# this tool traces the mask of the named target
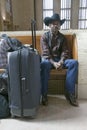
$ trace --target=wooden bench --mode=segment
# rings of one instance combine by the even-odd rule
[[[52,71],[51,69],[50,76],[48,89],[48,93],[51,94],[64,94],[65,83],[66,75],[66,69],[58,70],[53,69]],[[78,60],[78,56],[77,45],[76,35],[74,34],[65,34],[66,39],[67,37],[67,42],[68,46],[71,51],[72,55],[72,58]],[[31,44],[32,42],[32,37],[30,36],[11,36],[16,38],[18,39],[24,44]],[[41,35],[38,35],[36,38],[36,48],[39,52],[40,54],[41,52],[40,45],[40,41]]]
[[[51,94],[64,94],[65,83],[66,75],[66,69],[58,70],[53,69],[53,70],[50,71],[50,76],[48,89],[48,93]],[[74,34],[65,34],[66,39],[67,37],[67,42],[68,46],[71,51],[72,55],[72,58],[78,60],[78,56],[77,45],[76,35]],[[15,36],[10,36],[16,38],[22,42],[24,44],[31,44],[32,42],[32,36],[30,35],[25,36],[27,35],[17,35]],[[42,33],[40,36],[40,34],[36,36],[36,48],[39,52],[40,53],[41,53],[40,44],[40,40]]]

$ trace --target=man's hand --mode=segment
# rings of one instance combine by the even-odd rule
[[[61,63],[59,62],[53,62],[53,67],[54,65],[55,69],[61,69],[62,67]]]

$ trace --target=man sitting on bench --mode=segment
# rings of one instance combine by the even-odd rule
[[[65,19],[61,20],[59,14],[56,14],[56,13],[51,16],[53,17],[45,17],[44,21],[45,25],[49,26],[49,28],[50,28],[48,32],[45,32],[41,38],[41,48],[42,52],[41,52],[42,57],[41,66],[41,77],[42,87],[41,91],[42,95],[42,103],[43,105],[47,105],[48,103],[47,95],[48,91],[48,83],[50,71],[50,69],[54,68],[57,69],[61,69],[63,67],[67,68],[66,80],[65,89],[65,96],[67,100],[68,100],[70,104],[74,106],[78,106],[78,104],[77,100],[75,96],[75,85],[77,77],[78,71],[78,61],[71,58],[69,50],[67,46],[67,42],[65,36],[61,33],[59,32],[60,28],[60,27],[65,21]]]

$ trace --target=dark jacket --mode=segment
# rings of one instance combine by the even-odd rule
[[[50,59],[59,58],[61,63],[63,63],[64,60],[67,59],[71,58],[70,55],[67,44],[67,41],[65,37],[62,33],[58,32],[56,36],[51,36],[50,30],[49,32],[44,33],[42,37],[41,38],[41,49],[42,57],[48,59]]]

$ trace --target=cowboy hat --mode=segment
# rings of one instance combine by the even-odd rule
[[[48,25],[50,24],[54,21],[59,21],[61,26],[65,21],[65,19],[60,20],[60,18],[59,14],[56,13],[54,14],[50,17],[46,17],[44,18],[44,22],[46,26],[50,26]]]

